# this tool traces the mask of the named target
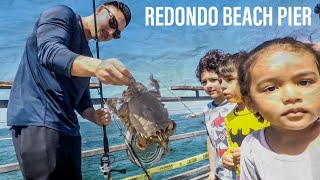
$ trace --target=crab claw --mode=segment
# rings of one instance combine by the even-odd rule
[[[149,78],[150,82],[150,84],[152,87],[152,88],[148,90],[148,92],[159,100],[160,100],[161,95],[160,92],[160,86],[157,80],[153,78],[153,77],[152,73]]]
[[[160,87],[159,83],[153,76],[153,75],[152,73],[149,77],[150,83],[150,85],[154,87],[157,92],[160,92]]]
[[[160,142],[161,146],[165,148],[166,152],[171,153],[171,151],[168,146],[168,139],[166,135],[164,134],[166,133],[161,132],[157,132],[158,138]]]
[[[171,120],[171,122],[170,120],[168,126],[165,131],[165,135],[168,137],[172,135],[174,132],[176,128],[176,123],[175,122]]]
[[[149,140],[143,137],[139,134],[137,134],[137,138],[136,145],[140,150],[146,150],[152,142],[152,141]]]
[[[147,146],[146,145],[146,139],[141,136],[138,134],[137,137],[136,146],[141,150],[146,150]]]

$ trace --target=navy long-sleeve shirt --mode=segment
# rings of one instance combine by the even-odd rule
[[[23,126],[28,125],[43,126],[57,130],[67,135],[74,136],[80,135],[78,121],[75,110],[81,115],[85,109],[93,107],[90,97],[89,84],[90,78],[82,77],[72,77],[71,72],[71,67],[73,62],[79,55],[92,56],[90,49],[86,40],[80,16],[76,14],[68,6],[55,6],[43,12],[36,23],[32,33],[27,40],[24,53],[19,66],[10,95],[7,111],[7,121],[8,126]]]

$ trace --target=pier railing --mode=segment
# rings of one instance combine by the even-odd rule
[[[170,90],[188,90],[195,91],[195,96],[179,97],[161,97],[160,100],[162,102],[169,102],[190,101],[195,101],[210,100],[211,98],[207,96],[200,96],[199,91],[203,90],[202,86],[172,86]],[[180,177],[194,177],[195,174],[202,174],[199,177],[208,177],[209,166],[208,165],[186,172],[170,178],[173,179],[180,179]],[[193,137],[206,135],[207,132],[204,130],[198,131],[182,134],[174,135],[169,138],[170,141],[174,141]],[[19,166],[18,163],[11,163],[9,164],[0,165],[0,174],[3,173],[19,170]],[[103,148],[98,148],[82,151],[82,158],[103,154],[104,152]],[[110,152],[122,151],[127,149],[127,146],[124,144],[120,144],[110,147]],[[12,86],[12,82],[8,82],[0,81],[0,89],[6,89],[10,90]],[[8,104],[8,100],[0,100],[0,108],[6,108]],[[90,86],[91,89],[95,89],[99,88],[99,83],[91,83]],[[92,98],[93,104],[100,104],[101,100],[98,98]],[[207,154],[203,153],[205,154],[197,155],[203,159],[207,158]],[[133,179],[140,179],[136,177],[128,178],[128,180]],[[12,138],[3,138],[2,140],[7,140]],[[120,99],[118,98],[107,98],[110,99]],[[143,179],[143,176],[139,177]],[[198,179],[200,178],[193,178]],[[181,162],[178,163],[181,164]]]
[[[170,102],[189,101],[195,101],[208,100],[212,99],[208,96],[199,96],[199,91],[203,90],[202,86],[173,86],[172,85],[171,90],[190,90],[195,91],[195,96],[181,97],[161,97],[160,100],[162,102]],[[0,89],[8,89],[10,90],[13,84],[11,83],[13,82],[8,82],[0,81]],[[7,108],[8,100],[0,100],[0,108]],[[92,102],[96,105],[101,103],[101,99],[99,98],[92,98]],[[99,88],[99,84],[97,83],[90,83],[90,87],[91,89],[95,89]],[[110,97],[107,99],[122,99],[120,98],[110,98]]]
[[[182,134],[174,135],[169,138],[170,141],[182,140],[183,139],[190,138],[203,135],[206,135],[206,131],[204,130],[200,130],[202,131],[198,131]],[[0,173],[4,173],[18,170],[20,169],[18,163],[9,163],[11,164],[0,165]],[[104,152],[103,148],[95,148],[97,149],[85,150],[87,151],[82,151],[82,158],[89,157],[97,155],[103,154]],[[127,149],[127,146],[125,144],[121,144],[119,145],[111,146],[110,148],[110,152],[115,152],[125,150]]]

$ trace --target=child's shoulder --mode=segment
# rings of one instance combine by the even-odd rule
[[[225,101],[222,103],[218,105],[219,104],[217,104],[213,101],[211,101],[211,102],[207,104],[208,105],[204,108],[205,110],[206,111],[216,109],[216,110],[227,111],[229,112],[234,109],[235,105],[235,104],[227,102],[228,101]]]
[[[256,143],[261,142],[261,141],[263,137],[262,133],[264,133],[264,129],[260,129],[260,130],[255,131],[251,133],[247,136],[246,137],[243,141],[244,142],[246,142],[248,144],[252,144]]]
[[[264,139],[263,132],[264,134],[264,129],[260,129],[262,130],[258,130],[251,133],[247,136],[246,136],[242,142],[241,147],[241,149],[242,153],[249,154],[255,154],[255,151],[259,149],[258,147],[263,147],[263,141],[265,141]]]

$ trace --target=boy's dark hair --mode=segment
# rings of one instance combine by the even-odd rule
[[[298,41],[295,39],[291,37],[286,37],[284,38],[278,38],[268,41],[266,41],[259,45],[248,53],[248,58],[243,61],[240,65],[239,67],[238,80],[240,86],[240,90],[243,97],[250,97],[250,93],[249,92],[251,85],[251,78],[250,74],[252,63],[253,65],[256,61],[256,60],[260,58],[263,53],[267,53],[266,50],[272,50],[272,46],[283,46],[286,51],[293,52],[306,51],[313,55],[315,55],[314,56],[316,60],[315,62],[320,73],[320,59],[319,54],[312,48],[313,44],[309,43],[305,43]]]
[[[226,53],[221,50],[217,49],[213,49],[213,50],[208,51],[200,60],[196,70],[195,72],[196,76],[201,83],[201,73],[206,70],[207,71],[216,71],[217,73],[217,70],[219,63],[231,55],[228,53]]]
[[[131,17],[131,12],[128,6],[122,2],[115,0],[110,0],[112,1],[108,1],[104,3],[105,6],[110,5],[112,5],[118,8],[123,14],[125,18],[126,22],[126,26],[130,23]]]
[[[238,68],[242,61],[248,57],[248,54],[244,51],[240,51],[240,52],[233,54],[228,58],[220,62],[218,69],[218,74],[223,76],[227,76],[233,73],[238,71]]]

